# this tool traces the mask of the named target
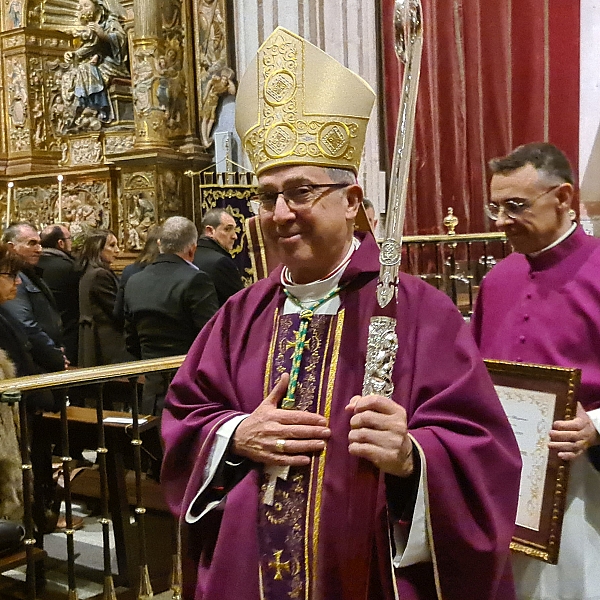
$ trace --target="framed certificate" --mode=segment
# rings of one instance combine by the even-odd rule
[[[574,369],[490,360],[484,360],[515,435],[523,463],[520,485],[515,534],[510,548],[551,564],[557,564],[568,479],[569,463],[558,458],[556,451],[550,451],[548,447],[548,435],[554,421],[574,418],[576,411],[576,394],[579,386],[581,374],[580,369]]]

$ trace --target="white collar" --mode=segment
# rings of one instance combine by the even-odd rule
[[[555,247],[570,236],[575,230],[577,226],[577,222],[573,222],[570,228],[561,236],[556,240],[546,247],[539,251],[527,254],[527,256],[532,257],[536,257],[549,250]]]
[[[360,240],[353,238],[353,242],[344,258],[329,277],[305,284],[295,284],[290,282],[289,272],[287,273],[289,280],[284,277],[286,268],[282,271],[281,278],[282,286],[301,303],[312,303],[321,299],[331,291],[336,288],[348,264],[353,253],[360,245]]]

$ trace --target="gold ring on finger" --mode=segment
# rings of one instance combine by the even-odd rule
[[[279,453],[284,453],[285,451],[285,446],[286,440],[282,439],[278,439],[276,442],[276,448]]]

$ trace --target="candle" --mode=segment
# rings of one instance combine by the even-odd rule
[[[7,195],[6,216],[6,224],[7,228],[10,224],[10,222],[12,203],[12,196],[13,192],[14,182],[10,181],[8,183]]]
[[[62,186],[63,176],[64,175],[60,174],[57,176],[58,184],[58,197],[57,201],[58,211],[58,223],[62,223]]]

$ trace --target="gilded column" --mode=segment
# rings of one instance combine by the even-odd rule
[[[167,131],[167,115],[161,107],[158,89],[160,85],[162,65],[162,34],[160,4],[160,0],[134,0],[135,21],[132,60],[132,75],[135,130],[135,148],[152,148],[169,147],[169,143]]]

